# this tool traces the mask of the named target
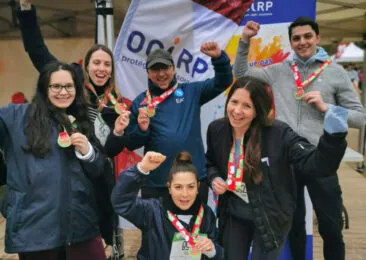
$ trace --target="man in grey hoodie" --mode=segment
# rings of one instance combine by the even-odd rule
[[[299,134],[307,138],[312,144],[316,145],[323,131],[324,114],[332,105],[339,105],[349,110],[348,123],[350,127],[360,128],[365,124],[366,114],[343,68],[336,64],[331,62],[328,55],[324,49],[317,46],[320,40],[319,29],[317,23],[306,17],[298,17],[289,27],[289,35],[291,47],[294,52],[292,59],[288,59],[281,63],[274,64],[263,68],[249,68],[248,63],[248,56],[251,38],[257,35],[261,25],[251,20],[244,26],[238,48],[234,68],[234,75],[238,78],[246,76],[252,76],[265,81],[272,89],[274,98],[276,118],[286,122]],[[295,213],[293,227],[289,237],[293,260],[305,259],[305,208],[302,188],[306,185],[318,219],[319,232],[323,240],[323,253],[325,259],[337,260],[345,258],[345,247],[342,234],[342,199],[338,176],[333,176],[312,181],[297,179],[298,191],[298,209]]]

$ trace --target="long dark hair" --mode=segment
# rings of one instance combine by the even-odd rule
[[[168,186],[172,181],[173,179],[175,174],[181,172],[190,172],[195,175],[197,181],[198,183],[198,178],[197,171],[194,165],[193,164],[192,157],[189,152],[183,151],[176,156],[176,157],[174,161],[168,177]]]
[[[115,80],[115,65],[112,51],[106,46],[101,44],[94,44],[87,52],[85,56],[84,64],[84,68],[89,76],[88,67],[91,57],[95,51],[101,50],[108,54],[111,58],[112,64],[112,68],[111,75],[110,79],[106,82],[105,88],[105,92],[110,91],[116,95],[117,100],[121,100],[121,95],[116,85]],[[107,105],[108,101],[107,97],[104,97],[102,101]]]
[[[46,65],[40,73],[37,84],[37,89],[30,106],[28,117],[29,120],[24,130],[26,136],[28,141],[27,145],[23,146],[24,151],[33,153],[37,157],[44,157],[50,150],[50,139],[53,127],[65,126],[67,128],[71,126],[70,120],[66,115],[71,115],[76,118],[77,127],[77,131],[87,136],[90,142],[95,144],[99,144],[94,134],[93,128],[87,116],[86,98],[83,92],[83,87],[82,83],[70,65],[62,62],[56,62]],[[75,87],[75,98],[71,105],[64,111],[61,110],[54,106],[49,100],[48,95],[51,74],[61,70],[67,71],[71,74]]]
[[[262,174],[260,170],[261,142],[261,138],[262,128],[271,124],[272,120],[269,116],[272,106],[272,99],[269,93],[269,87],[263,81],[250,77],[245,77],[237,80],[230,89],[225,106],[225,116],[227,119],[227,109],[228,103],[237,89],[244,89],[248,91],[255,109],[256,114],[248,130],[250,134],[246,144],[244,165],[245,173],[245,180],[247,181],[251,180],[255,183],[259,183],[262,178]]]

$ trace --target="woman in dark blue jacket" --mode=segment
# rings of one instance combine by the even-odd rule
[[[105,260],[106,258],[98,226],[98,219],[93,191],[92,180],[101,175],[104,167],[104,159],[100,152],[101,145],[95,136],[93,128],[88,118],[86,102],[83,93],[83,86],[70,65],[58,62],[46,65],[40,73],[35,94],[30,104],[17,105],[13,104],[0,108],[0,149],[4,151],[4,155],[7,167],[7,198],[1,212],[6,218],[5,251],[9,253],[18,253],[21,260],[46,259],[86,259]]]
[[[109,134],[114,127],[116,118],[123,122],[124,127],[128,125],[129,111],[122,111],[119,117],[113,104],[108,98],[108,93],[112,94],[119,103],[115,104],[117,109],[121,104],[125,104],[129,101],[122,98],[115,83],[115,70],[113,58],[113,54],[109,48],[103,45],[95,44],[89,48],[83,61],[85,73],[81,64],[75,63],[70,64],[82,82],[86,81],[85,87],[89,96],[88,104],[88,117],[93,125],[96,136],[103,146]],[[20,0],[20,11],[17,12],[19,20],[19,25],[25,49],[29,56],[35,68],[40,71],[48,64],[58,60],[50,51],[47,47],[43,39],[39,24],[38,25],[36,10],[35,6],[31,6],[31,1],[27,0]],[[110,193],[115,183],[115,178],[112,164],[106,160],[104,174],[93,182],[97,203],[99,219],[99,225],[104,239],[107,244],[113,245],[113,235],[117,227],[118,221],[117,217],[114,213],[110,201]],[[127,142],[128,138],[123,136],[120,138]],[[86,80],[83,75],[87,76]]]
[[[194,256],[198,259],[223,259],[223,250],[216,242],[216,219],[214,214],[210,208],[206,205],[202,204],[198,196],[198,192],[199,184],[197,175],[197,171],[193,165],[191,155],[186,152],[181,152],[176,158],[171,169],[168,180],[167,186],[169,190],[169,196],[165,196],[160,199],[144,199],[138,198],[138,192],[149,173],[158,167],[164,161],[166,157],[160,153],[152,152],[147,152],[141,162],[135,166],[126,170],[121,174],[117,183],[112,193],[112,202],[116,212],[137,226],[142,232],[142,244],[137,256],[138,259],[190,259]]]
[[[225,107],[225,118],[216,120],[209,125],[207,135],[207,151],[206,156],[209,182],[214,191],[219,195],[218,215],[219,219],[220,241],[225,249],[225,260],[247,259],[253,241],[252,260],[268,260],[277,259],[280,254],[286,237],[290,229],[296,202],[295,184],[292,169],[303,177],[308,179],[335,174],[347,146],[345,139],[347,128],[347,110],[340,107],[334,107],[328,110],[325,116],[324,125],[325,133],[321,138],[317,148],[312,145],[305,139],[296,134],[287,124],[277,120],[272,120],[268,117],[271,108],[272,102],[265,83],[257,79],[251,78],[246,78],[237,81],[229,92]]]

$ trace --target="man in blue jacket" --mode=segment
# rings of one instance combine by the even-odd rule
[[[185,150],[192,154],[194,164],[198,171],[199,179],[201,183],[199,192],[202,200],[206,203],[208,195],[208,186],[206,182],[206,175],[204,148],[201,134],[200,107],[216,97],[231,85],[233,77],[229,58],[216,42],[210,41],[201,45],[201,52],[211,57],[216,77],[204,81],[188,83],[177,83],[174,61],[170,53],[162,49],[158,49],[151,52],[147,59],[146,65],[148,77],[148,89],[136,97],[132,104],[130,123],[125,133],[130,139],[127,148],[133,150],[144,146],[144,152],[155,151],[167,156],[166,161],[150,175],[142,191],[142,197],[146,198],[155,197],[161,197],[168,194],[166,186],[168,175],[174,158],[180,151]],[[123,134],[117,132],[115,128],[114,134]]]

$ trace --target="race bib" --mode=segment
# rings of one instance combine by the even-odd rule
[[[170,256],[169,260],[183,260],[196,259],[196,260],[201,258],[201,252],[193,248],[190,253],[190,247],[188,243],[187,243],[179,232],[176,232],[173,238]],[[199,237],[207,237],[207,235],[203,234],[199,234]]]
[[[244,182],[240,184],[240,190],[238,191],[234,191],[234,195],[235,194],[244,201],[244,202],[249,203],[249,199],[246,186]]]

